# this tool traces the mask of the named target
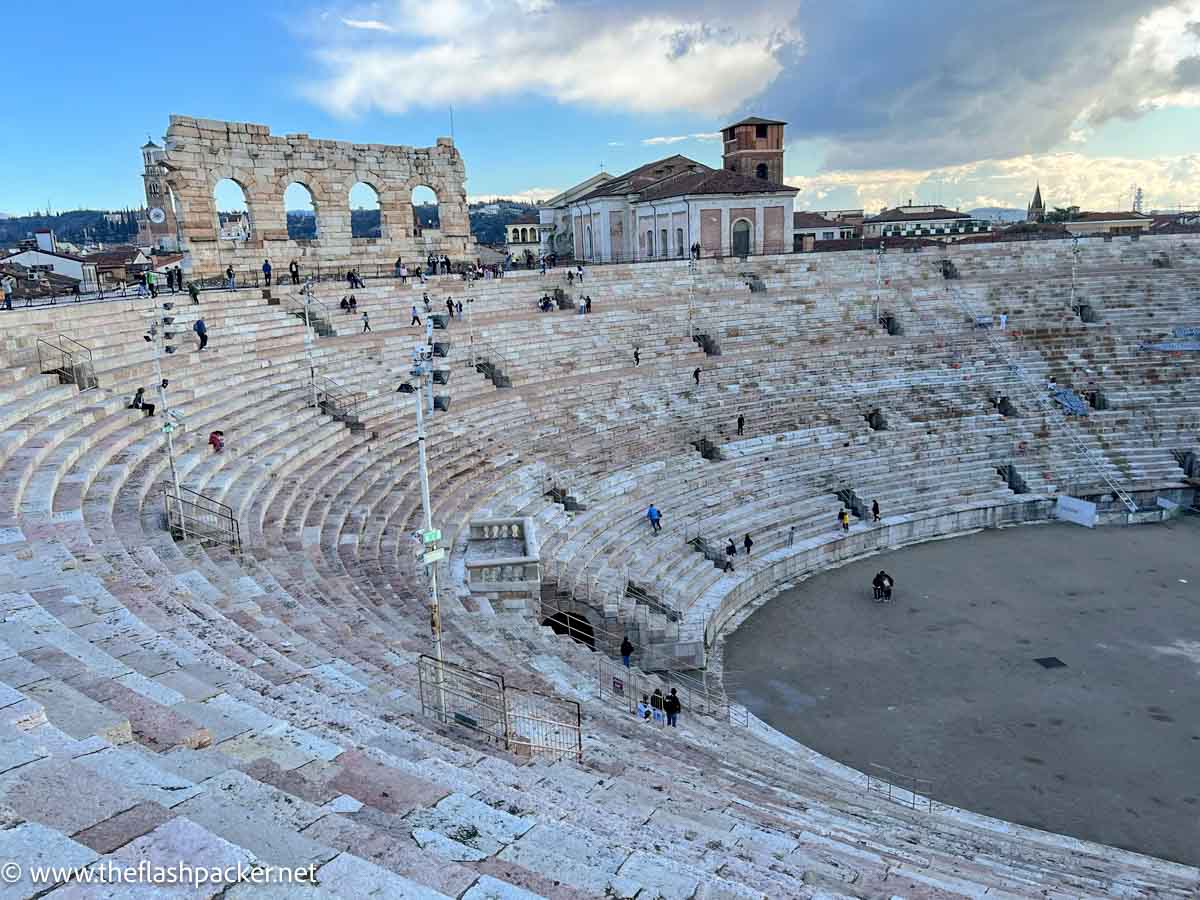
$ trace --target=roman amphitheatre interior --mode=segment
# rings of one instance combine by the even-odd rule
[[[474,250],[465,232],[446,237],[455,273],[415,276],[439,238],[387,213],[412,185],[440,177],[445,227],[464,227],[460,160],[450,142],[393,159],[404,185],[379,187],[389,239],[339,237],[331,258],[266,228],[235,247],[186,214],[231,169],[188,169],[186,135],[173,148],[182,239],[195,248],[197,302],[184,291],[15,308],[0,314],[0,707],[0,802],[4,855],[73,865],[144,860],[315,867],[317,884],[288,886],[288,897],[702,898],[1197,897],[1197,859],[1167,859],[1010,822],[944,800],[896,753],[858,770],[793,740],[738,702],[722,681],[723,642],[750,609],[812,576],[875,553],[1006,526],[1035,530],[1086,507],[1104,530],[1185,528],[1197,475],[1197,355],[1172,348],[1200,296],[1200,237],[1182,234],[734,256],[726,254],[644,261],[524,270],[469,281],[458,271]],[[683,699],[677,727],[638,713],[639,701],[657,690]],[[865,585],[820,599],[891,616]],[[852,661],[853,634],[814,635]],[[1194,774],[1163,773],[1173,803]],[[60,896],[113,896],[76,883]],[[267,255],[277,277],[268,288],[256,269]],[[138,386],[158,411],[129,408]],[[241,883],[219,897],[256,896],[257,886]],[[366,285],[349,290],[344,274],[357,265]],[[414,274],[401,281],[394,257],[411,259]],[[198,351],[194,322],[204,319],[208,346]]]

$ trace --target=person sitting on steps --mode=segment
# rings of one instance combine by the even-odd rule
[[[152,403],[148,403],[144,401],[145,387],[138,387],[135,394],[132,399],[127,408],[143,410],[149,418],[154,416],[156,406]]]

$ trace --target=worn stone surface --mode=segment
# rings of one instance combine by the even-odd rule
[[[0,777],[0,803],[6,804],[25,818],[42,823],[70,836],[137,805],[143,799],[126,787],[113,782],[76,762],[58,759],[44,759],[13,770]]]
[[[133,807],[80,832],[75,835],[75,840],[101,854],[107,854],[154,829],[175,816],[171,811],[154,802],[143,802]]]
[[[41,824],[27,821],[0,828],[0,861],[17,863],[22,867],[20,880],[0,884],[0,898],[6,900],[38,896],[52,885],[46,884],[33,884],[30,869],[35,866],[75,867],[89,865],[98,858],[97,852],[86,846],[65,836],[58,831]]]
[[[342,853],[319,869],[317,874],[318,882],[335,886],[338,896],[346,898],[410,898],[414,900],[448,900],[446,895],[347,853]]]

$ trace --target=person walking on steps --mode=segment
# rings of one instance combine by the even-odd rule
[[[795,540],[796,527],[794,524],[790,526],[788,536],[788,542],[787,546],[790,548],[794,546]]]
[[[696,367],[692,374],[696,385],[698,386],[700,382],[701,370],[699,367]]]
[[[200,303],[199,294],[199,288],[194,281],[188,283],[187,288],[189,295],[191,298],[192,303],[197,305]]]
[[[292,285],[297,285],[299,282],[300,269],[297,260],[293,259],[289,265],[289,272]]]
[[[363,334],[371,332],[371,327],[369,321],[368,314],[365,310],[362,315],[362,321],[363,327],[362,332]]]
[[[447,309],[449,318],[453,320],[455,313],[455,309],[454,302],[451,297],[447,297],[446,304]]]
[[[839,522],[842,528],[843,532],[848,532],[850,528],[850,518],[849,513],[846,509],[842,509],[838,515]]]
[[[269,259],[264,259],[264,262],[262,266],[262,270],[264,279],[264,284],[267,288],[271,286],[271,278],[272,268]]]
[[[678,716],[681,711],[681,703],[679,699],[675,688],[670,688],[670,694],[665,698],[664,705],[668,726],[673,727],[677,727]]]
[[[651,525],[654,532],[661,532],[661,513],[652,502],[647,511],[646,516]]]
[[[743,546],[745,550],[746,555],[749,556],[753,545],[753,542],[749,533],[745,533],[743,541]]]
[[[461,300],[457,300],[455,304],[456,312],[456,317],[461,320],[463,315],[463,305]]]
[[[415,326],[419,326],[422,324],[418,314],[417,306],[414,303],[411,308],[411,313],[412,319],[410,323],[410,327]]]
[[[878,523],[881,521],[880,512],[880,507],[877,499],[874,499],[872,505],[872,514],[874,523]]]
[[[743,414],[739,414],[737,421],[737,435],[740,436],[744,435],[745,418]]]
[[[620,648],[620,652],[624,666],[629,669],[631,663],[631,657],[634,651],[634,646],[626,634],[623,638]]]
[[[730,537],[726,546],[725,549],[726,556],[731,559],[737,555],[737,548],[734,539]]]
[[[633,356],[635,367],[640,366],[640,350],[638,347],[634,347]]]
[[[202,351],[206,348],[208,341],[208,335],[206,325],[202,318],[197,318],[193,325],[193,331],[197,334],[199,341],[198,351]]]

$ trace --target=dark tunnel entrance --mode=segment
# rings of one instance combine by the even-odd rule
[[[550,626],[556,634],[567,634],[578,642],[582,643],[594,650],[595,646],[595,641],[593,628],[585,617],[575,613],[565,612],[558,612],[544,620],[541,624]]]

